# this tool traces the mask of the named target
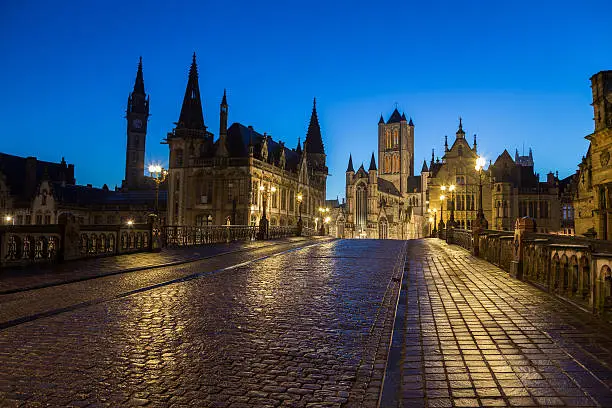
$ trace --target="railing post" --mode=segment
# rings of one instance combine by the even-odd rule
[[[58,258],[59,262],[77,259],[81,257],[80,245],[81,241],[80,232],[80,227],[78,223],[76,223],[73,215],[64,213],[59,218],[59,222],[61,226],[60,248],[59,249]]]
[[[515,224],[513,247],[513,259],[511,263],[510,272],[511,276],[521,280],[523,279],[524,242],[525,236],[527,232],[535,232],[535,223],[533,219],[528,217],[524,217],[516,219]]]

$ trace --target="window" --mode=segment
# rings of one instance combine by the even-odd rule
[[[182,167],[183,165],[183,150],[181,149],[177,149],[175,153],[175,166],[178,167]]]
[[[280,201],[281,199],[280,206],[281,210],[285,210],[287,209],[286,196],[286,189],[282,188],[281,190]]]
[[[135,151],[132,151],[131,154],[132,157],[131,158],[133,163],[136,163],[137,159],[137,155]]]
[[[36,220],[35,224],[37,225],[41,225],[42,223],[42,214],[38,214],[37,213],[35,221]]]
[[[289,211],[294,211],[295,203],[295,194],[293,190],[290,190],[289,193]]]
[[[30,216],[29,214],[25,216],[25,225],[31,225],[32,221],[32,219],[31,214]]]
[[[275,191],[271,193],[271,204],[272,208],[277,208],[278,206],[278,190],[275,190]]]
[[[51,223],[51,216],[47,214],[47,215],[44,216],[44,224],[48,224],[47,225]]]
[[[23,224],[23,215],[18,215],[17,218],[17,224],[19,225]]]
[[[43,190],[42,195],[42,203],[41,203],[43,206],[46,205],[47,201],[47,190]]]

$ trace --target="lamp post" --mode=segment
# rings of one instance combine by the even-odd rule
[[[441,232],[445,227],[444,219],[443,214],[443,207],[444,201],[446,197],[444,194],[440,194],[440,210],[441,216],[440,221],[438,227],[439,232]],[[446,186],[441,186],[441,189],[442,193],[444,193],[446,189]]]
[[[9,215],[5,216],[5,221],[7,225],[9,224],[14,225],[14,217]]]
[[[448,188],[451,194],[451,198],[450,203],[451,207],[450,214],[449,222],[447,223],[447,227],[450,228],[454,228],[455,226],[454,211],[455,204],[454,195],[455,188],[456,188],[454,184],[451,184]]]
[[[156,185],[155,211],[155,216],[158,216],[159,194],[160,184],[165,181],[166,177],[167,177],[168,171],[162,168],[161,165],[150,164],[148,168],[149,172],[154,180]]]
[[[484,229],[488,228],[488,223],[484,216],[483,205],[482,182],[482,171],[486,162],[486,160],[482,157],[477,157],[475,169],[479,174],[479,205],[476,220],[477,228]]]
[[[277,190],[273,185],[267,189],[262,185],[258,188],[262,195],[263,205],[263,212],[261,220],[259,225],[260,229],[259,234],[261,239],[267,238],[268,226],[268,221],[266,215],[267,199],[269,194],[273,193]]]
[[[299,216],[297,224],[297,236],[301,236],[303,227],[303,223],[301,213],[301,209],[303,198],[303,196],[301,192],[297,193],[298,209]]]
[[[329,213],[330,209],[325,207],[319,207],[319,211],[321,214],[321,218],[320,235],[324,235],[325,233],[325,223],[328,222],[329,217],[326,217],[326,214]]]

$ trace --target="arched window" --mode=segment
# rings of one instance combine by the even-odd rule
[[[367,188],[364,183],[360,183],[356,189],[356,202],[355,221],[358,232],[366,231],[367,223]]]

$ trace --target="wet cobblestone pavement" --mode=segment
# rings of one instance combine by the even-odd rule
[[[394,346],[401,350],[400,358],[389,361],[388,373],[397,368],[401,375],[385,382],[384,400],[388,405],[408,407],[552,406],[587,407],[591,406],[612,407],[612,327],[526,283],[510,278],[506,272],[484,261],[474,258],[461,248],[447,245],[440,240],[427,240],[408,242],[408,254],[398,315],[404,311],[400,334],[394,332]]]
[[[308,239],[296,237],[270,241],[235,242],[224,244],[213,244],[205,246],[181,248],[166,248],[158,253],[146,252],[72,261],[60,264],[50,265],[41,264],[23,268],[5,268],[0,271],[0,295],[28,289],[60,284],[66,282],[91,278],[133,270],[141,268],[180,264],[226,253],[232,253],[290,242],[304,241]]]
[[[381,345],[387,344],[399,282],[397,278],[401,272],[397,262],[405,243],[397,241],[330,241],[246,261],[238,256],[232,266],[211,274],[160,286],[59,314],[6,328],[0,332],[0,400],[3,406],[218,406],[241,407],[268,406],[355,406],[375,404],[382,377],[384,349]],[[79,293],[103,291],[107,287],[99,282],[107,277],[79,283]],[[70,292],[61,292],[62,298],[70,297]],[[142,276],[143,282],[150,283],[149,277]],[[81,301],[67,299],[68,304]]]

